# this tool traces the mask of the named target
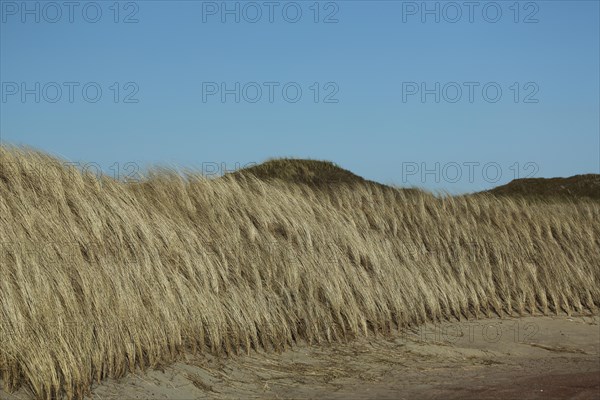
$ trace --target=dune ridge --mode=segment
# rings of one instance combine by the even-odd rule
[[[584,174],[563,178],[524,178],[514,180],[505,185],[499,186],[490,190],[489,193],[499,196],[523,197],[537,199],[553,199],[558,200],[567,198],[574,199],[588,198],[596,200],[600,200],[600,174]]]

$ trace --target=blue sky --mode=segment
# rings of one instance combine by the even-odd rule
[[[74,161],[89,162],[112,174],[116,165],[175,165],[203,169],[229,169],[282,156],[332,160],[366,178],[383,182],[460,193],[488,188],[525,176],[548,177],[600,172],[599,82],[600,16],[599,1],[473,2],[470,10],[465,2],[341,1],[254,2],[150,1],[124,2],[104,1],[71,3],[72,10],[62,2],[1,1],[0,66],[2,89],[0,128],[2,142],[30,145]]]

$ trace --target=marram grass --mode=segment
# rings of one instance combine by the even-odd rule
[[[61,166],[61,161],[35,151],[4,146],[0,150],[0,377],[7,391],[26,386],[37,398],[82,398],[92,384],[108,377],[119,377],[138,367],[152,367],[173,361],[187,351],[229,354],[257,349],[280,350],[299,341],[311,342],[348,340],[361,335],[390,333],[394,329],[433,320],[546,313],[597,313],[600,301],[600,203],[588,200],[545,203],[488,196],[436,197],[416,191],[404,191],[363,182],[316,187],[279,180],[264,182],[254,177],[209,179],[193,174],[184,176],[167,171],[155,172],[139,183],[126,183],[106,177],[100,178]]]

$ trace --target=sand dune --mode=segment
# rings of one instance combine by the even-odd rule
[[[0,376],[6,392],[23,390],[38,398],[80,398],[108,379],[133,378],[138,369],[155,369],[180,361],[192,354],[221,358],[241,353],[284,351],[299,343],[309,345],[358,341],[373,334],[392,335],[397,328],[417,327],[429,322],[518,315],[571,313],[597,315],[600,301],[600,203],[589,199],[547,203],[489,196],[436,197],[417,191],[409,192],[363,182],[321,187],[282,180],[265,181],[252,177],[209,180],[194,174],[184,176],[161,169],[139,183],[129,183],[91,176],[65,167],[59,160],[34,151],[4,147],[0,149],[0,235],[3,239],[0,268]],[[537,352],[549,352],[548,348],[529,346]]]

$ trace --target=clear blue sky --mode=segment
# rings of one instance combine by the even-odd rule
[[[228,168],[282,156],[331,160],[367,178],[383,182],[460,192],[479,190],[508,182],[517,175],[548,177],[600,172],[599,81],[600,16],[599,1],[475,2],[471,9],[462,2],[426,2],[428,9],[439,8],[439,15],[423,13],[423,2],[351,1],[323,2],[254,2],[150,1],[122,2],[115,8],[114,1],[80,2],[13,2],[1,0],[0,64],[2,87],[0,129],[2,142],[30,145],[72,160],[94,162],[107,172],[115,163],[133,162],[142,167],[154,163],[201,168],[208,163],[224,164]],[[239,81],[239,104],[234,93],[221,97],[221,83],[234,91]],[[298,86],[303,95],[294,103]],[[224,8],[240,11],[223,15]],[[422,89],[433,90],[423,99]],[[97,87],[103,92],[95,103]],[[495,103],[497,87],[503,92]],[[436,104],[436,81],[440,100]]]

